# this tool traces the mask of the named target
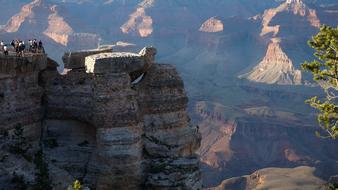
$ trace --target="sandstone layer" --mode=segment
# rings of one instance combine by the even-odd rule
[[[20,58],[16,57],[1,57],[0,66],[0,104],[1,108],[0,127],[1,131],[11,131],[18,123],[23,127],[25,135],[34,134],[35,140],[41,135],[41,142],[48,142],[43,147],[50,170],[50,174],[54,189],[65,189],[74,179],[81,179],[84,185],[99,190],[121,189],[202,189],[201,176],[199,168],[199,160],[195,152],[199,147],[201,138],[198,130],[190,125],[190,119],[186,111],[188,100],[184,90],[183,82],[173,66],[169,65],[155,64],[156,48],[144,48],[139,54],[126,52],[112,52],[106,49],[69,53],[64,56],[66,67],[71,70],[65,75],[60,75],[56,70],[56,64],[44,55]],[[33,182],[31,175],[25,173],[23,180]],[[7,173],[6,182],[16,173]],[[7,167],[0,162],[0,169],[6,171]],[[29,171],[34,174],[34,169]]]
[[[289,85],[297,85],[301,84],[301,71],[294,68],[292,60],[285,54],[280,45],[280,39],[273,38],[270,43],[267,50],[266,54],[262,61],[249,72],[243,75],[239,76],[241,78],[245,78],[251,81],[262,83],[270,84]]]

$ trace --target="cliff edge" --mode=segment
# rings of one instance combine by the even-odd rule
[[[201,175],[199,167],[199,160],[195,152],[199,147],[201,138],[198,130],[190,125],[190,120],[186,111],[188,100],[184,88],[184,84],[173,65],[155,64],[156,48],[145,48],[138,53],[122,52],[113,52],[108,49],[101,49],[66,53],[63,58],[66,68],[71,69],[66,75],[60,75],[56,69],[56,64],[45,55],[34,56],[30,58],[24,57],[0,57],[0,105],[1,109],[0,126],[1,134],[12,134],[18,125],[22,126],[24,135],[33,147],[24,154],[34,155],[39,141],[48,167],[51,184],[55,189],[64,189],[76,179],[80,179],[85,186],[95,189],[201,189]],[[22,154],[13,153],[5,149],[1,150],[8,156],[0,159],[0,184],[3,189],[17,187],[11,179],[19,177],[29,187],[36,182],[34,164],[27,160],[22,159]],[[9,143],[11,138],[5,135],[0,135],[2,145]],[[9,162],[14,163],[7,157],[13,157],[19,164],[8,166]],[[26,170],[21,169],[22,165],[27,165]]]

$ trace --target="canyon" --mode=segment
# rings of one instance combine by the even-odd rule
[[[200,149],[196,150],[201,163],[201,176],[204,188],[229,187],[231,183],[242,184],[247,181],[253,184],[250,188],[271,187],[267,180],[260,186],[254,177],[256,172],[274,176],[283,175],[293,176],[296,171],[307,171],[306,175],[321,185],[338,172],[337,163],[337,142],[318,138],[314,135],[317,128],[315,111],[303,103],[305,99],[321,93],[308,74],[301,71],[300,64],[306,60],[313,60],[312,51],[307,45],[307,40],[317,32],[320,25],[324,24],[336,26],[338,22],[338,6],[335,0],[314,1],[310,0],[285,0],[281,1],[263,0],[220,1],[216,0],[204,1],[178,0],[96,0],[51,0],[33,1],[35,4],[14,0],[10,3],[1,0],[6,8],[0,19],[0,39],[7,41],[17,38],[28,39],[33,36],[43,40],[48,55],[60,64],[59,71],[64,67],[74,67],[69,76],[83,76],[82,65],[70,65],[86,61],[71,61],[81,49],[88,49],[100,47],[112,47],[116,52],[121,50],[138,54],[138,50],[145,46],[153,46],[158,49],[157,58],[158,62],[174,64],[184,83],[189,101],[187,108],[191,125],[198,127],[202,136]],[[68,146],[73,147],[87,159],[95,149],[93,125],[86,121],[86,125],[72,121],[59,122],[53,118],[48,121],[52,135],[47,139],[53,139],[57,136],[60,149],[65,152]],[[58,89],[62,93],[50,95],[50,102],[60,101],[69,104],[63,117],[90,117],[93,102],[88,100],[91,96],[88,89],[76,89],[69,86],[63,85],[65,89],[77,91],[87,106],[81,107],[88,116],[74,116],[79,109],[76,97],[65,98],[68,92],[62,88]],[[85,172],[86,161],[76,161],[58,159],[58,149],[50,149],[50,160],[54,160],[58,167],[67,167],[67,163],[74,163],[78,169],[67,168],[82,176]],[[11,17],[16,14],[26,15],[24,6],[32,7],[31,12],[24,20],[15,33],[2,30],[11,23],[20,23],[20,17]],[[66,131],[76,130],[79,136],[64,136],[56,131],[59,127]],[[59,113],[66,110],[55,106],[53,113]],[[284,184],[294,187],[293,181],[284,180]],[[54,170],[56,174],[69,175],[59,170]],[[130,75],[131,79],[139,75],[141,71]],[[88,146],[81,147],[77,145],[86,141]],[[168,120],[176,120],[173,115],[168,115]],[[107,102],[108,108],[117,102]],[[161,150],[153,148],[154,154],[158,151],[162,154]],[[139,95],[147,90],[138,89]],[[96,72],[92,66],[90,72]],[[280,168],[287,168],[282,173]],[[28,102],[39,101],[28,99]],[[278,168],[272,170],[264,168]],[[272,181],[276,179],[267,177]]]

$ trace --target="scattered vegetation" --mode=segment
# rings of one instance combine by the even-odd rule
[[[333,184],[329,183],[327,187],[327,190],[338,190],[338,186],[337,186]]]
[[[67,188],[67,190],[82,190],[83,188],[81,182],[79,180],[75,180],[72,185]]]
[[[306,71],[310,71],[313,75],[313,79],[319,83],[323,89],[325,93],[325,97],[321,98],[317,96],[311,98],[305,101],[308,104],[320,112],[317,118],[319,125],[322,129],[322,131],[317,131],[316,134],[321,137],[325,138],[329,138],[336,139],[338,135],[338,104],[337,106],[338,96],[337,92],[338,88],[338,27],[334,28],[327,26],[322,26],[318,34],[316,35],[308,42],[309,46],[315,50],[314,54],[317,59],[311,62],[306,62],[302,64],[302,69]]]
[[[75,182],[73,184],[73,189],[76,190],[81,190],[82,188],[82,186],[79,180],[75,180]]]

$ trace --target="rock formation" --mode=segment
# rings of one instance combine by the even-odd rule
[[[123,33],[128,34],[135,34],[141,37],[147,37],[152,34],[153,30],[152,26],[153,22],[152,17],[146,15],[146,10],[151,7],[154,4],[154,0],[144,0],[144,1],[140,3],[135,12],[134,12],[130,15],[130,19],[124,24],[120,27]]]
[[[214,188],[210,188],[210,190],[238,190],[236,189],[248,190],[255,189],[260,190],[267,189],[271,190],[284,189],[292,190],[301,189],[313,190],[324,189],[325,182],[319,178],[314,175],[315,168],[307,167],[299,167],[295,168],[268,168],[257,171],[251,175],[239,177],[231,178],[222,182],[222,184]]]
[[[198,152],[201,158],[201,165],[203,176],[203,182],[205,187],[214,187],[219,185],[224,180],[236,176],[240,176],[247,175],[263,168],[273,167],[288,168],[293,168],[299,166],[307,166],[316,168],[316,176],[322,179],[327,180],[331,175],[335,175],[337,170],[335,163],[337,159],[337,155],[330,155],[330,149],[335,149],[336,146],[334,142],[316,138],[314,134],[313,122],[308,113],[300,114],[276,110],[277,106],[269,107],[254,107],[246,105],[231,107],[225,106],[219,103],[211,102],[197,102],[195,110],[199,116],[198,123],[202,136],[201,148]],[[244,93],[255,94],[258,98],[253,101],[255,105],[259,104],[258,100],[265,99],[264,93],[257,90],[248,90]],[[278,96],[285,97],[290,96],[296,99],[296,95],[291,95],[284,92],[275,92],[271,91],[266,93],[275,98]],[[246,189],[237,187],[236,189]]]
[[[212,33],[224,31],[223,30],[224,27],[222,21],[214,17],[212,17],[210,18],[202,24],[199,30],[199,31],[204,32]]]
[[[262,20],[262,29],[260,35],[260,36],[264,36],[272,32],[274,37],[275,36],[279,33],[280,29],[280,25],[278,25],[270,26],[271,21],[279,14],[285,12],[290,13],[290,12],[295,15],[298,15],[302,17],[306,17],[308,22],[309,22],[312,27],[319,28],[320,26],[320,21],[317,16],[316,11],[307,7],[303,0],[286,0],[286,1],[276,8],[269,9],[265,11],[263,15],[259,15],[254,17],[254,19],[258,19],[258,18]]]
[[[200,144],[200,135],[197,129],[190,126],[190,120],[186,111],[188,100],[184,90],[183,82],[173,66],[155,63],[156,48],[144,48],[139,54],[126,52],[115,52],[105,49],[67,53],[63,58],[66,68],[71,69],[67,74],[63,75],[58,74],[55,63],[44,55],[20,58],[16,57],[0,57],[0,105],[1,109],[0,126],[1,131],[11,131],[17,123],[22,125],[26,135],[32,133],[36,137],[42,132],[41,142],[54,142],[55,146],[43,146],[46,158],[49,164],[50,174],[55,189],[64,189],[75,179],[81,179],[86,186],[102,190],[117,189],[201,189],[201,177],[198,157],[195,153]],[[0,162],[0,171],[7,167]],[[15,174],[7,173],[8,177]],[[30,180],[24,176],[24,180]]]
[[[49,15],[48,20],[48,28],[42,33],[44,34],[55,41],[58,42],[63,45],[66,46],[68,42],[68,36],[73,33],[74,33],[73,29],[69,26],[69,24],[65,22],[63,18],[59,16],[57,10],[56,11],[57,6],[56,5],[52,5],[50,8],[51,12],[53,12]]]
[[[55,4],[50,3],[43,0],[35,0],[23,6],[20,12],[10,18],[6,25],[0,29],[0,34],[1,32],[10,33],[22,33],[26,36],[30,38],[35,37],[39,34],[42,34],[47,37],[51,40],[63,46],[69,46],[73,48],[74,44],[81,48],[82,46],[95,48],[100,37],[96,34],[82,33],[76,33],[67,21],[59,13],[59,7]],[[83,44],[86,42],[87,46]],[[89,47],[88,44],[92,44]]]
[[[1,57],[0,62],[0,130],[5,131],[13,129],[18,124],[24,125],[28,136],[35,137],[39,136],[41,125],[42,113],[43,111],[41,105],[41,98],[43,94],[43,90],[39,84],[39,72],[45,68],[47,59],[45,55],[36,55],[23,58],[21,57]]]
[[[40,0],[35,0],[30,3],[22,7],[21,11],[12,17],[11,18],[8,22],[3,29],[6,32],[10,32],[10,33],[18,31],[21,25],[27,18],[32,16],[33,14],[33,8],[34,8],[41,5],[42,1]]]
[[[245,78],[251,81],[262,83],[272,84],[287,85],[297,85],[301,84],[301,71],[294,68],[293,64],[290,58],[285,54],[280,46],[280,39],[273,38],[270,43],[267,50],[266,54],[262,61],[249,72],[243,75],[239,76],[241,78]]]

